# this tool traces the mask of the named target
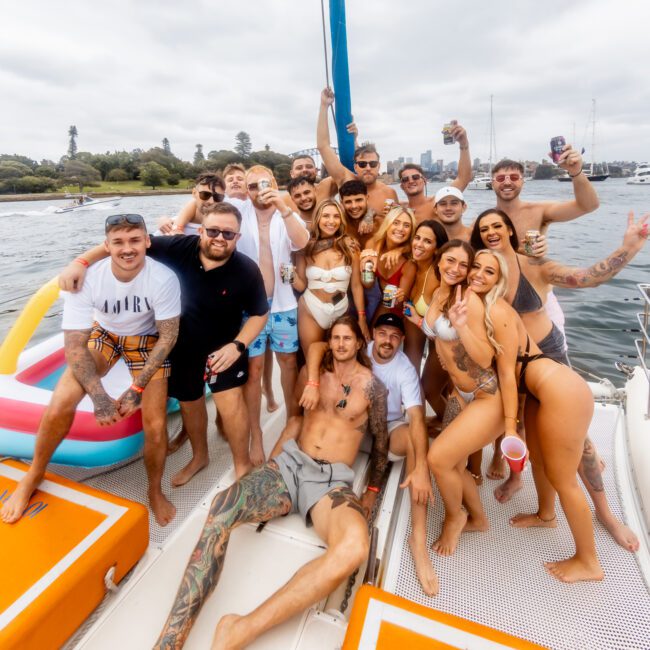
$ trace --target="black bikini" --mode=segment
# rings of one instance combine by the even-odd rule
[[[537,399],[537,398],[528,388],[525,381],[527,368],[528,364],[536,360],[545,358],[553,360],[557,363],[561,363],[556,359],[542,352],[533,355],[529,355],[530,345],[530,337],[527,335],[526,349],[524,355],[517,355],[517,363],[521,363],[521,366],[518,385],[518,392],[521,394]]]

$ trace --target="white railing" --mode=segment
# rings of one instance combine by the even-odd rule
[[[646,412],[646,419],[650,418],[650,372],[648,366],[647,356],[650,346],[650,336],[648,331],[648,327],[650,323],[650,284],[640,282],[637,286],[644,304],[643,312],[637,313],[637,319],[639,324],[642,337],[634,341],[641,366],[644,371],[649,384],[648,393],[648,400]]]

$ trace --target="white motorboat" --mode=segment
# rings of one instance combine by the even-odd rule
[[[479,176],[481,177],[474,178],[468,185],[466,189],[477,190],[492,190],[492,180],[490,176]]]
[[[636,185],[650,185],[650,164],[646,163],[640,163],[634,171],[634,175],[627,180],[627,184]]]
[[[58,214],[87,209],[91,209],[101,204],[105,207],[117,207],[123,197],[116,197],[96,199],[86,194],[66,194],[65,198],[72,200],[71,204],[61,208],[57,208],[54,212]]]

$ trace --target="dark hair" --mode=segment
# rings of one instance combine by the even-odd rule
[[[314,158],[310,155],[306,154],[302,155],[298,155],[294,158],[292,159],[291,166],[292,170],[295,162],[295,161],[303,159],[307,159],[311,161],[314,166],[316,166]]]
[[[340,218],[340,225],[336,234],[332,239],[331,249],[339,252],[344,258],[346,265],[350,265],[353,260],[353,254],[348,244],[348,239],[346,235],[347,223],[344,210],[338,202],[332,199],[328,199],[321,202],[316,206],[311,223],[310,230],[310,239],[303,249],[303,253],[306,259],[313,261],[314,249],[316,245],[319,241],[324,241],[325,238],[321,238],[320,222],[324,208],[330,206],[334,206],[338,211]]]
[[[413,169],[420,173],[424,178],[425,174],[424,169],[420,165],[413,163],[407,163],[402,166],[398,173],[398,176],[400,180],[404,171],[411,169]]]
[[[290,195],[294,189],[303,184],[306,183],[314,187],[316,182],[310,177],[305,175],[300,176],[292,179],[288,182],[286,190]]]
[[[352,331],[357,339],[361,344],[360,348],[357,350],[356,361],[370,370],[372,370],[372,364],[366,352],[365,340],[360,328],[357,318],[347,314],[345,314],[335,320],[331,327],[326,331],[326,340],[329,344],[332,336],[333,330],[337,325],[345,325]],[[333,372],[333,356],[331,348],[328,346],[321,362],[320,371]]]
[[[208,185],[213,192],[216,185],[225,191],[225,184],[222,178],[219,174],[213,173],[202,173],[196,178],[195,185]]]
[[[503,159],[494,165],[491,172],[493,176],[495,174],[500,170],[507,169],[515,168],[520,172],[523,177],[524,173],[524,167],[520,162],[509,159]]]
[[[378,160],[379,159],[379,155],[374,144],[370,143],[367,143],[361,146],[360,146],[355,149],[353,159],[355,163],[360,156],[367,154],[373,154],[377,155]]]
[[[367,195],[368,191],[367,187],[362,181],[356,180],[349,180],[342,184],[339,188],[339,196],[342,198],[346,196],[358,195],[360,194]]]
[[[480,232],[480,223],[483,218],[491,214],[495,214],[501,217],[506,226],[511,229],[511,234],[509,238],[511,245],[516,252],[519,248],[519,242],[515,227],[508,215],[503,210],[496,208],[492,208],[482,212],[476,219],[472,229],[470,240],[472,247],[476,250],[480,250],[486,248],[486,245],[483,243]]]
[[[231,214],[235,216],[239,225],[241,226],[242,218],[241,214],[237,207],[229,203],[223,202],[211,204],[204,206],[203,215],[204,218],[212,214]]]
[[[441,277],[439,269],[439,264],[444,253],[451,249],[460,248],[464,250],[468,256],[468,273],[473,263],[474,255],[474,250],[467,242],[459,239],[454,239],[449,241],[437,250],[436,256],[434,262],[434,272],[438,280],[440,281]],[[451,291],[444,305],[442,305],[442,313],[446,316],[448,311],[455,302],[456,298],[455,291]],[[467,278],[462,283],[458,283],[459,285],[466,284]]]
[[[421,227],[428,227],[433,231],[436,239],[436,249],[438,249],[446,244],[449,240],[447,233],[443,226],[436,220],[429,219],[421,222],[415,227],[414,236]]]

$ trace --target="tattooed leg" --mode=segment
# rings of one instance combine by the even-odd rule
[[[367,522],[358,509],[358,502],[348,490],[336,488],[326,495],[310,511],[316,532],[327,542],[327,549],[324,554],[300,568],[289,581],[256,609],[246,616],[229,615],[222,618],[217,627],[212,650],[246,647],[267,630],[279,624],[324,598],[329,594],[367,558],[368,544]]]
[[[461,410],[460,400],[455,396],[453,396],[448,400],[443,417],[442,424],[442,431],[460,414]]]
[[[173,649],[182,647],[202,606],[216,586],[223,566],[226,549],[231,531],[242,523],[266,521],[291,511],[291,503],[288,491],[275,462],[271,461],[235,482],[232,486],[215,496],[199,540],[192,554],[178,591],[170,614],[155,646],[160,649]]]

